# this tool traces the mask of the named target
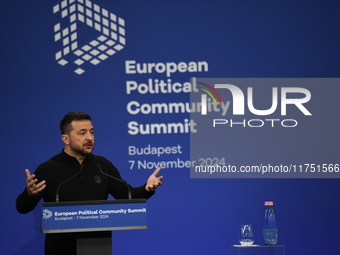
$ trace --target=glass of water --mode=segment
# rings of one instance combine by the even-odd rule
[[[253,244],[254,240],[253,232],[252,230],[252,226],[250,225],[241,225],[240,229],[239,240],[240,244],[243,246],[249,246]]]

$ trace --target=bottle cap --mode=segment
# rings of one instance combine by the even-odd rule
[[[266,201],[265,200],[264,205],[269,205],[267,206],[271,205],[274,205],[273,201]]]

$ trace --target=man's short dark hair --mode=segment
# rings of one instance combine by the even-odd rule
[[[71,130],[72,132],[72,127],[71,122],[75,120],[78,121],[87,120],[91,120],[91,118],[88,114],[81,112],[76,111],[72,111],[65,115],[63,118],[60,122],[60,130],[62,135],[65,134],[70,134]]]

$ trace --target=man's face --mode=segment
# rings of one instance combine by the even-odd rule
[[[92,152],[94,148],[94,129],[92,124],[91,121],[87,120],[84,120],[80,121],[72,121],[71,124],[73,129],[72,130],[69,135],[69,147],[72,152],[76,154],[84,156]]]

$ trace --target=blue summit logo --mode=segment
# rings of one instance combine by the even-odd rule
[[[52,212],[47,209],[44,209],[43,212],[43,219],[46,220],[50,218],[51,216],[52,218]]]
[[[125,37],[125,21],[107,10],[88,0],[65,0],[53,7],[53,14],[61,14],[61,21],[54,25],[54,41],[60,43],[60,50],[55,55],[55,59],[59,65],[65,66],[71,62],[77,66],[74,72],[80,75],[85,72],[83,65],[89,63],[93,65],[97,65],[113,55],[118,51],[122,50],[126,44]],[[95,32],[94,37],[85,43],[80,43],[79,36],[80,32],[79,27],[84,25],[91,28]]]

